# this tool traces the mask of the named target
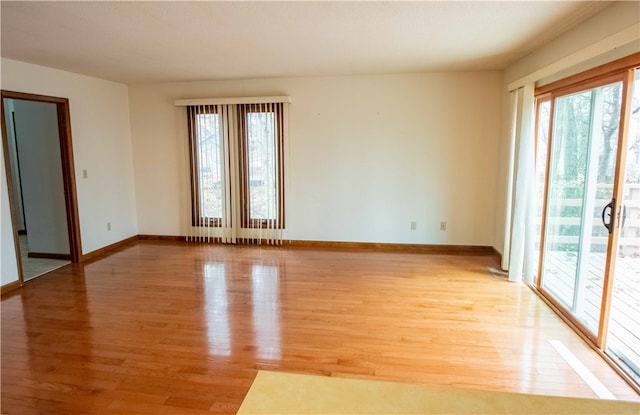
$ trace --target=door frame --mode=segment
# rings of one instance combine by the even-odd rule
[[[625,164],[628,139],[627,123],[629,122],[632,95],[631,86],[634,79],[634,71],[640,67],[640,51],[631,55],[562,80],[536,88],[535,94],[536,102],[536,117],[535,142],[538,143],[538,108],[542,102],[550,102],[551,114],[548,127],[548,151],[545,169],[544,197],[540,235],[540,246],[537,271],[532,288],[566,322],[624,378],[634,390],[640,392],[640,384],[622,369],[619,365],[606,351],[607,338],[617,252],[617,244],[619,239],[621,206],[616,206],[616,211],[611,214],[612,231],[609,235],[606,253],[606,261],[603,278],[603,291],[600,305],[598,326],[595,335],[545,289],[541,282],[545,239],[549,184],[550,154],[553,138],[551,132],[553,131],[555,98],[615,81],[622,81],[620,120],[612,197],[621,201],[624,188],[622,181]]]
[[[9,152],[5,113],[4,98],[55,104],[57,112],[58,130],[62,169],[67,226],[69,238],[70,259],[73,264],[81,261],[82,253],[78,207],[72,141],[69,103],[69,99],[65,98],[18,92],[14,91],[1,90],[2,141],[4,154],[8,156]],[[14,181],[9,159],[5,155],[5,167],[9,197],[9,202],[16,255],[18,266],[19,280],[21,287],[24,283],[17,225],[17,205],[13,185]]]
[[[629,105],[625,100],[631,97],[628,93],[629,73],[634,72],[626,66],[626,58],[624,68],[613,73],[601,74],[598,77],[567,85],[562,85],[567,80],[559,81],[561,85],[550,92],[536,95],[536,111],[542,102],[550,101],[550,118],[548,128],[548,151],[546,163],[544,198],[540,236],[540,248],[538,262],[538,268],[535,280],[536,287],[541,292],[576,326],[600,349],[604,346],[606,334],[601,331],[607,329],[608,321],[601,320],[608,317],[608,305],[611,294],[613,280],[610,276],[613,272],[615,263],[615,247],[618,237],[618,223],[617,219],[620,207],[616,205],[616,212],[612,212],[612,232],[608,234],[605,262],[603,273],[603,290],[600,304],[598,325],[595,332],[580,320],[547,289],[543,286],[542,277],[546,242],[547,212],[549,197],[549,177],[551,169],[551,151],[554,139],[553,133],[555,120],[554,113],[556,99],[583,91],[617,82],[622,84],[619,129],[617,140],[618,146],[616,151],[612,198],[617,198],[621,188],[619,183],[623,151],[626,141],[622,142],[624,132],[625,112]],[[576,283],[580,276],[576,275]],[[536,129],[536,143],[538,132]]]

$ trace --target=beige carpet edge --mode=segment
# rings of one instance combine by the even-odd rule
[[[561,397],[475,390],[444,386],[399,383],[375,380],[364,380],[279,372],[259,371],[238,412],[238,415],[259,414],[440,414],[599,414],[640,415],[640,403],[633,402]]]

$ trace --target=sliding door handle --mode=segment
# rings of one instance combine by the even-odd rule
[[[604,226],[608,231],[611,234],[613,230],[613,222],[615,213],[616,201],[613,197],[610,202],[603,208],[602,213],[602,221]],[[609,221],[606,220],[605,216],[608,216]]]

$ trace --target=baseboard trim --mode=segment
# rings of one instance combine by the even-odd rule
[[[499,262],[499,264],[502,264],[502,255],[495,247],[491,247],[493,252],[493,255],[496,256]],[[502,268],[502,267],[499,268],[503,271],[508,271],[503,269]]]
[[[151,241],[169,241],[182,242],[186,242],[186,237],[184,236],[170,235],[157,235],[141,234],[137,236],[138,240]]]
[[[30,258],[39,258],[50,259],[67,260],[71,261],[71,255],[69,254],[46,253],[39,252],[30,252],[26,255]]]
[[[417,253],[445,254],[454,255],[488,255],[495,256],[499,258],[500,254],[491,246],[470,245],[453,245],[419,244],[381,243],[359,242],[320,241],[306,240],[283,240],[281,244],[269,244],[269,240],[264,240],[260,244],[245,244],[249,246],[272,247],[279,247],[309,249],[340,250],[351,250],[377,252],[394,252]],[[138,235],[138,239],[142,241],[161,241],[186,242],[186,236],[154,235],[144,234],[146,235]],[[219,242],[211,241],[210,244],[220,244]]]
[[[82,255],[80,262],[83,263],[95,260],[101,258],[110,254],[116,251],[134,243],[138,240],[138,235],[133,236],[106,246]]]
[[[9,293],[20,288],[21,286],[20,282],[21,281],[17,280],[10,283],[5,284],[0,287],[0,295],[4,296],[4,295]]]
[[[480,255],[495,255],[495,250],[491,246],[468,245],[450,245],[428,244],[377,243],[363,242],[311,241],[305,240],[284,240],[282,246],[300,248],[341,250],[356,250],[376,252],[392,252],[423,253],[461,255],[475,254]]]

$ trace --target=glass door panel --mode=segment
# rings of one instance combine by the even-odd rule
[[[624,172],[622,205],[616,256],[606,348],[607,353],[619,361],[621,365],[631,376],[640,382],[640,82],[639,77],[640,71],[636,69],[634,78],[632,98],[631,115],[627,140],[626,159]]]
[[[555,98],[553,120],[544,243],[541,272],[541,287],[575,316],[592,334],[597,335],[599,321],[609,233],[602,220],[602,211],[612,198],[616,162],[622,82],[611,84],[569,95]]]

